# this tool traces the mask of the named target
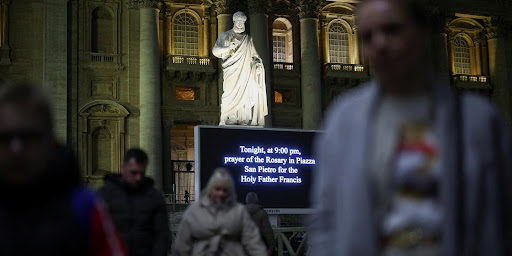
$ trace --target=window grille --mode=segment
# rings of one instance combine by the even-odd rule
[[[178,15],[175,19],[174,24],[174,36],[173,40],[174,52],[175,55],[198,56],[198,51],[199,47],[198,40],[199,42],[198,33],[198,24],[196,19],[190,14],[186,13],[183,13]]]
[[[460,36],[457,36],[454,41],[454,63],[455,71],[454,69],[455,74],[466,74],[470,75],[471,73],[471,68],[470,49],[469,45],[467,41],[467,40]]]
[[[349,64],[349,38],[348,33],[344,25],[338,22],[332,24],[329,28],[329,49],[330,63],[338,63]]]

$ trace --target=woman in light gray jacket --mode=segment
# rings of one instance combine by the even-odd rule
[[[202,193],[200,199],[193,204],[185,211],[178,235],[175,244],[175,249],[174,254],[180,256],[190,255],[197,256],[242,256],[246,255],[255,256],[262,256],[267,255],[265,247],[260,237],[258,229],[243,205],[236,202],[233,181],[227,170],[223,168],[217,168],[214,172]]]

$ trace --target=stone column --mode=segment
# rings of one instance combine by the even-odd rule
[[[447,15],[443,12],[435,8],[432,15],[433,19],[433,29],[434,27],[432,42],[432,54],[430,54],[432,57],[432,63],[435,70],[440,80],[448,85],[450,82],[450,64],[448,56],[448,40],[447,36],[449,31],[447,29]]]
[[[493,19],[491,24],[488,24],[488,29],[487,33],[488,43],[489,71],[491,79],[491,83],[494,87],[492,99],[503,114],[508,125],[512,128],[512,104],[510,96],[512,91],[510,90],[507,69],[505,45],[505,38],[510,29],[510,24],[505,24],[500,20],[495,20]]]
[[[43,63],[43,85],[52,99],[51,106],[54,119],[54,129],[57,139],[63,143],[67,141],[68,113],[67,104],[68,106],[67,63],[67,0],[44,0],[44,18]]]
[[[302,105],[302,127],[305,129],[317,129],[321,120],[321,108],[322,104],[321,99],[321,75],[318,40],[318,15],[320,7],[319,1],[315,0],[300,0],[299,5],[301,52],[301,83]]]
[[[210,56],[210,50],[211,52],[210,45],[210,30],[210,5],[206,5],[204,1],[202,5],[203,10],[203,14],[204,14],[202,18],[203,24],[203,44],[204,44],[203,49],[204,55],[202,55],[206,57]]]
[[[272,127],[272,114],[273,86],[271,76],[272,67],[271,62],[269,42],[268,13],[270,6],[269,0],[249,0],[249,18],[250,34],[252,37],[255,48],[262,60],[265,71],[265,80],[267,96],[267,100],[268,114],[265,118],[265,127]]]
[[[352,33],[353,39],[353,59],[353,63],[356,64],[362,64],[360,63],[359,48],[359,44],[357,30],[354,26],[353,31],[353,35]]]
[[[228,0],[218,0],[215,1],[217,17],[217,27],[218,31],[217,35],[220,36],[220,34],[226,31],[231,29],[233,25],[232,19],[232,15],[233,11],[234,1]],[[218,101],[220,106],[222,100],[223,86],[222,60],[218,59]]]
[[[204,15],[203,20],[203,44],[204,44],[203,48],[204,52],[204,56],[209,56],[210,49],[209,40],[209,15]]]
[[[10,0],[0,0],[0,17],[1,15],[0,24],[0,66],[5,65],[10,65],[11,63],[10,55],[9,36],[9,23],[8,25],[9,17],[9,8]]]
[[[327,49],[323,51],[323,58],[326,63],[331,63],[330,57],[329,46],[329,42],[328,23],[326,19],[325,18],[320,21],[321,27],[321,37],[323,40],[320,39],[322,44],[323,49]]]
[[[473,40],[474,44],[475,58],[475,62],[476,70],[475,70],[477,75],[482,75],[481,60],[480,43],[480,38],[474,38]]]
[[[165,34],[166,36],[165,41],[166,55],[171,55],[172,53],[172,39],[173,27],[174,25],[172,21],[172,14],[170,8],[167,8],[165,11],[165,17],[166,23],[165,28],[166,32]]]
[[[139,0],[140,20],[140,80],[139,84],[140,106],[140,147],[147,152],[149,159],[149,164],[147,168],[147,175],[154,179],[156,188],[162,189],[162,136],[161,113],[160,69],[158,37],[158,12],[156,0]]]

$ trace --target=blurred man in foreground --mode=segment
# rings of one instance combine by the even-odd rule
[[[70,149],[59,146],[55,141],[52,126],[52,120],[48,100],[39,89],[29,84],[0,84],[0,255],[125,255],[123,244],[97,197],[92,193],[79,186],[79,174],[76,162]]]
[[[428,16],[423,5],[414,0],[365,0],[360,2],[356,13],[358,30],[366,58],[375,71],[375,79],[342,96],[329,111],[324,126],[326,132],[316,141],[317,169],[312,199],[318,212],[311,218],[311,235],[312,255],[466,255],[470,253],[477,255],[504,255],[510,232],[511,172],[511,142],[509,133],[496,109],[486,100],[473,95],[460,95],[435,79],[430,65],[429,54],[430,35]]]
[[[166,256],[169,248],[169,238],[170,234],[168,217],[165,203],[163,197],[160,192],[153,187],[153,180],[145,176],[146,169],[148,162],[148,157],[146,153],[139,149],[134,148],[129,150],[125,153],[124,161],[121,165],[120,174],[109,174],[104,177],[105,182],[104,186],[100,189],[100,193],[106,202],[109,211],[126,244],[130,256]]]

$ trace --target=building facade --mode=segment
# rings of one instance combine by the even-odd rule
[[[269,115],[267,122],[269,127],[308,129],[316,129],[321,122],[323,113],[336,96],[371,78],[372,71],[362,57],[363,48],[358,40],[353,11],[360,0],[158,0],[0,0],[0,81],[32,80],[46,87],[51,97],[56,131],[60,140],[70,143],[77,153],[84,182],[92,187],[100,187],[104,173],[117,172],[125,150],[131,147],[141,147],[149,153],[150,161],[148,172],[155,180],[157,186],[167,193],[184,194],[185,190],[194,191],[194,140],[193,127],[200,124],[217,125],[219,120],[222,73],[219,60],[212,55],[211,50],[219,34],[232,27],[232,13],[241,10],[249,17],[246,26],[265,65]],[[440,79],[461,90],[471,90],[485,95],[501,109],[510,126],[512,119],[512,0],[465,0],[431,1],[430,8],[435,21],[431,55]]]

